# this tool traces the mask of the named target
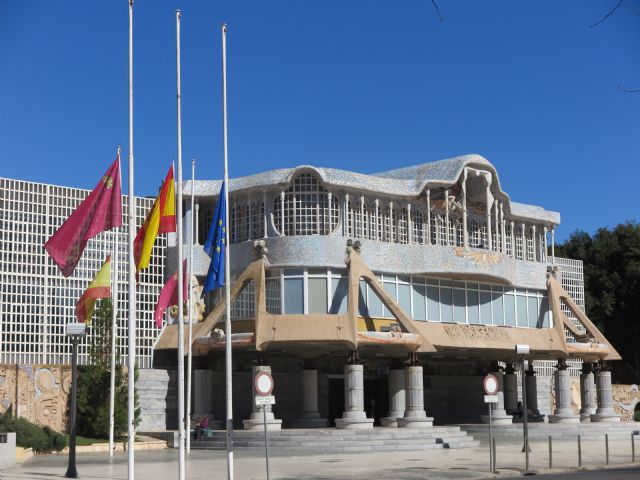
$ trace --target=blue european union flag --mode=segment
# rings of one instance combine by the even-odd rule
[[[207,293],[224,285],[225,277],[225,259],[226,237],[226,214],[225,191],[225,186],[223,181],[221,188],[212,222],[204,247],[205,252],[211,257],[211,260],[204,286],[204,293]]]

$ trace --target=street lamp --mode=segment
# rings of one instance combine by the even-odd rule
[[[523,427],[524,441],[523,450],[525,453],[525,471],[529,471],[529,454],[528,429],[528,414],[527,397],[525,371],[525,357],[530,354],[530,346],[525,344],[517,344],[515,347],[515,354],[519,357],[521,365],[521,372],[522,394],[523,399],[522,403],[523,407]]]
[[[72,379],[71,398],[70,421],[70,433],[69,450],[68,467],[64,478],[78,478],[76,466],[76,435],[77,383],[77,354],[78,344],[84,336],[86,329],[86,323],[67,323],[65,335],[69,338],[72,345]]]

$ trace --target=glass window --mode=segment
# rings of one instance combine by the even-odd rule
[[[266,293],[266,304],[267,312],[271,314],[281,314],[281,307],[280,284],[280,278],[274,278],[270,279],[268,278],[265,285]]]
[[[385,289],[391,297],[393,300],[397,301],[397,288],[395,283],[392,283],[384,282],[383,285]],[[393,315],[389,312],[387,308],[385,306],[383,316],[386,317],[392,317]]]
[[[540,299],[536,297],[531,296],[527,298],[528,311],[529,327],[536,328],[537,324],[538,316],[538,303]]]
[[[401,308],[407,316],[411,317],[411,295],[410,290],[411,288],[409,284],[398,284],[398,303]]]
[[[441,322],[453,322],[452,309],[452,288],[440,288],[441,312]]]
[[[419,285],[413,285],[413,319],[416,320],[423,321],[427,319],[426,314],[426,303],[425,299],[426,295],[426,287]]]
[[[508,291],[510,292],[504,294],[504,305],[505,325],[512,326],[516,325],[515,297],[513,290]]]
[[[493,321],[493,325],[504,325],[504,318],[503,299],[503,295],[498,293],[492,293],[492,299]]]
[[[347,277],[342,277],[338,278],[334,277],[331,280],[331,284],[332,292],[330,309],[329,313],[334,314],[341,314],[346,312],[347,308],[348,281]],[[362,299],[360,303],[365,303]]]
[[[370,317],[367,299],[367,288],[366,284],[364,280],[359,280],[359,312],[360,316],[365,317]]]
[[[466,323],[465,304],[465,291],[462,289],[453,289],[453,303],[454,309],[453,314],[454,316],[453,321],[457,323]]]
[[[480,291],[480,323],[488,325],[493,325],[492,312],[492,307],[491,309],[492,301],[492,296],[490,292]]]
[[[368,309],[370,317],[376,317],[381,318],[383,317],[382,304],[381,300],[373,290],[367,284],[368,302]]]
[[[323,314],[327,313],[327,278],[316,278],[312,277],[308,279],[308,313],[316,313]]]
[[[304,313],[303,283],[303,278],[285,278],[284,283],[285,314],[300,314]]]
[[[517,326],[522,327],[528,327],[527,314],[527,298],[520,293],[516,295],[517,319]]]
[[[549,315],[549,303],[547,297],[542,297],[540,300],[539,312],[537,324],[537,328],[550,328]]]
[[[467,290],[468,314],[468,323],[472,324],[476,324],[480,323],[479,309],[478,290],[472,289]],[[477,289],[477,284],[472,284],[475,285]]]
[[[427,319],[430,321],[440,321],[440,317],[439,304],[440,303],[439,296],[439,291],[438,287],[433,287],[429,286],[427,289]]]

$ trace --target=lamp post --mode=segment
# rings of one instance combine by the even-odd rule
[[[525,453],[525,471],[529,471],[529,457],[528,428],[528,417],[527,394],[526,389],[525,366],[525,357],[530,354],[530,346],[519,344],[515,346],[515,354],[519,357],[521,364],[521,372],[522,394],[523,399],[522,403],[523,407],[523,429],[524,441],[523,450]]]
[[[69,338],[72,345],[72,379],[71,398],[70,421],[70,433],[69,448],[68,467],[64,478],[78,478],[78,473],[76,467],[76,424],[77,388],[77,355],[78,345],[85,333],[86,329],[86,324],[82,323],[67,323],[65,335]]]

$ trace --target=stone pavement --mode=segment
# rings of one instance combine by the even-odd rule
[[[310,455],[299,456],[275,455],[270,459],[271,478],[282,480],[370,480],[373,476],[376,480],[449,479],[470,479],[489,478],[493,476],[488,470],[488,443],[482,439],[480,446],[461,450],[436,449],[421,451]],[[117,453],[111,461],[106,454],[78,454],[78,471],[81,478],[89,480],[127,479],[127,453]],[[48,455],[36,457],[0,474],[0,480],[62,478],[66,469],[67,456],[61,455]],[[136,452],[136,477],[143,480],[150,479],[156,480],[177,478],[177,449]],[[225,451],[194,451],[188,456],[187,479],[226,479]],[[524,455],[521,451],[522,443],[517,440],[502,440],[497,443],[497,466],[501,477],[517,475],[524,470]],[[246,480],[266,478],[264,456],[256,453],[236,452],[236,479]],[[554,471],[577,469],[577,445],[575,441],[560,440],[554,443]],[[605,462],[604,441],[587,440],[582,442],[583,466],[590,469],[603,467]],[[610,467],[620,467],[631,462],[631,441],[610,441]],[[548,471],[548,447],[545,441],[532,441],[531,468],[541,473]],[[640,441],[638,441],[638,458],[640,464]]]

